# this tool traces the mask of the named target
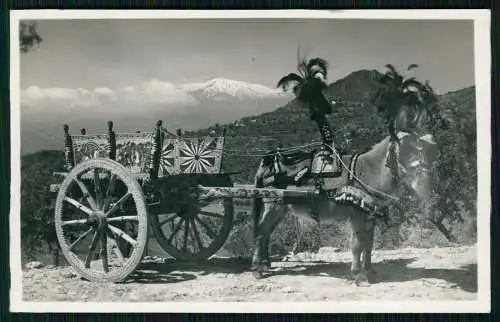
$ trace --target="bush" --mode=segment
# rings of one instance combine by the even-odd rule
[[[54,214],[51,208],[51,203],[54,199],[54,195],[48,191],[50,184],[56,183],[56,179],[53,175],[53,171],[62,171],[64,164],[64,153],[57,151],[44,151],[39,153],[27,156],[22,159],[21,176],[21,240],[23,253],[29,256],[34,256],[38,253],[48,249],[48,252],[57,251],[58,247],[54,224]]]

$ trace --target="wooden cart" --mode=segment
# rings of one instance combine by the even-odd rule
[[[234,212],[233,198],[276,197],[313,197],[315,192],[311,190],[256,189],[247,187],[234,187],[229,173],[220,173],[225,132],[203,137],[186,137],[166,131],[159,120],[153,132],[144,133],[114,133],[112,122],[108,122],[108,133],[97,135],[70,135],[68,125],[64,126],[65,135],[66,173],[56,173],[65,177],[61,183],[51,186],[51,190],[58,193],[55,203],[55,226],[58,240],[64,257],[81,276],[89,280],[99,282],[119,282],[127,278],[139,265],[146,250],[150,228],[162,249],[173,257],[183,260],[197,260],[209,258],[222,247],[231,230]]]

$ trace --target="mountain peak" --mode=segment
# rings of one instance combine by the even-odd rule
[[[274,97],[284,97],[283,93],[278,89],[270,88],[260,84],[256,84],[219,77],[213,77],[208,80],[203,82],[189,83],[181,85],[181,88],[195,95],[200,94],[208,98],[219,98],[230,97],[240,99],[254,99]]]
[[[353,71],[346,76],[342,78],[342,81],[350,81],[354,80],[359,81],[374,81],[379,79],[382,75],[380,72],[374,69],[370,70],[364,69],[361,70]]]

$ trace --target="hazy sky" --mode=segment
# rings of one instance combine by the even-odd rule
[[[474,84],[474,52],[473,23],[468,21],[433,21],[301,20],[171,20],[59,20],[38,22],[38,30],[44,40],[39,51],[23,55],[21,59],[21,88],[35,86],[41,88],[81,88],[88,89],[125,87],[155,79],[175,84],[206,79],[211,76],[219,76],[273,87],[282,75],[295,70],[296,62],[296,49],[298,45],[305,49],[309,48],[309,56],[320,56],[332,63],[329,79],[333,81],[355,70],[364,69],[377,69],[383,72],[385,63],[391,63],[403,70],[410,62],[421,65],[415,75],[423,80],[429,79],[439,92],[463,88]]]

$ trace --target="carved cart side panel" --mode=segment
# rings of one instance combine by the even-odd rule
[[[176,136],[161,130],[161,124],[157,125],[156,132],[132,133],[114,133],[111,123],[108,134],[89,135],[67,135],[68,151],[72,151],[74,156],[74,162],[67,156],[68,168],[89,159],[98,158],[111,158],[124,166],[134,175],[140,178],[161,177],[180,174],[216,174],[220,173],[225,136],[186,137]]]
[[[224,137],[215,137],[207,136],[205,137],[179,138],[169,140],[168,145],[169,149],[164,149],[164,151],[168,151],[168,159],[166,156],[163,160],[173,160],[172,174],[179,174],[200,173],[215,174],[220,172],[223,146],[224,142]]]
[[[96,158],[108,158],[108,136],[105,134],[101,135],[72,135],[73,149],[75,164],[78,164],[86,160]]]
[[[116,135],[116,161],[124,166],[133,174],[137,176],[146,178],[149,177],[149,171],[152,159],[151,152],[153,143],[152,139],[153,137],[152,133],[121,133]]]
[[[121,133],[116,135],[116,161],[123,165],[133,174],[139,177],[144,178],[148,177],[148,173],[151,162],[152,133]],[[72,136],[75,165],[86,160],[96,158],[109,158],[109,136],[106,134],[98,135],[76,135]]]

